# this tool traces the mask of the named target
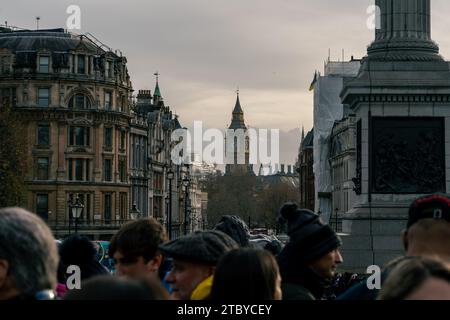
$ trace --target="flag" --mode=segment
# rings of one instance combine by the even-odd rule
[[[318,77],[317,71],[315,71],[314,78],[312,82],[311,83],[309,90],[310,91],[314,90],[316,82],[317,82],[317,75]]]

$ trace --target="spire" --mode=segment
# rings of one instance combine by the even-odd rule
[[[157,72],[153,74],[156,76],[156,84],[154,92],[154,97],[158,97],[160,98],[162,97],[160,92],[159,83],[159,73]]]
[[[304,129],[304,125],[302,125],[302,129],[301,142],[302,143],[305,137]]]
[[[240,104],[239,95],[239,87],[236,92],[237,96],[237,98],[234,110],[233,109],[233,114],[243,114],[243,111]]]
[[[237,89],[236,94],[237,92],[237,97],[235,106],[233,112],[232,117],[232,121],[230,126],[229,129],[235,129],[233,130],[240,129],[246,129],[246,126],[244,120],[244,113],[240,103],[239,96],[239,89]]]
[[[264,175],[264,171],[263,164],[261,164],[259,170],[258,176],[263,176]]]

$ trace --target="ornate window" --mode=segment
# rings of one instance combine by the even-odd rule
[[[104,181],[111,182],[112,180],[112,160],[110,159],[104,159]]]
[[[50,143],[50,126],[48,125],[39,125],[37,131],[37,144],[40,146],[48,146]]]
[[[42,73],[49,73],[50,70],[49,69],[50,60],[49,56],[40,56],[39,59],[39,72]]]
[[[37,161],[37,180],[48,180],[49,176],[49,158],[38,158]]]
[[[77,72],[79,74],[85,74],[86,72],[86,56],[84,55],[78,55],[78,59]]]
[[[89,146],[90,144],[90,128],[88,127],[71,126],[69,129],[69,146]]]
[[[72,109],[89,109],[91,108],[91,104],[90,100],[86,95],[82,94],[75,94],[69,101],[69,108]]]
[[[108,127],[104,128],[104,147],[107,148],[112,148],[112,141],[113,129],[111,127]]]
[[[48,88],[38,88],[38,99],[37,103],[39,107],[48,107],[50,103],[50,89]]]

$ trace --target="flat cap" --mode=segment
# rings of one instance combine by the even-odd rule
[[[239,246],[230,236],[220,231],[212,230],[214,231],[204,231],[202,232],[198,231],[189,235],[168,242],[159,246],[160,251],[164,254],[173,258],[186,260],[208,264],[215,265],[221,257],[223,255],[227,252],[233,249],[237,249]]]

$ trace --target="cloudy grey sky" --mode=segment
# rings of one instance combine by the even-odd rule
[[[322,70],[330,47],[332,60],[340,59],[344,48],[346,60],[352,55],[359,58],[365,55],[367,46],[373,38],[373,31],[367,30],[366,23],[368,16],[366,9],[374,0],[180,0],[94,0],[43,0],[37,1],[13,0],[3,0],[0,5],[0,22],[25,28],[35,28],[35,16],[41,16],[40,28],[64,27],[67,19],[66,8],[72,4],[80,5],[82,16],[81,33],[90,32],[110,47],[120,50],[127,56],[134,89],[154,89],[154,72],[159,70],[161,90],[166,102],[179,114],[183,125],[191,127],[194,120],[202,120],[205,127],[222,128],[229,124],[235,101],[235,90],[239,85],[241,101],[249,125],[260,128],[279,128],[287,132],[304,125],[307,130],[312,127],[312,94],[308,90],[315,69]],[[432,0],[433,20],[433,39],[439,43],[443,56],[450,60],[449,16],[450,12],[450,2],[443,0]]]

